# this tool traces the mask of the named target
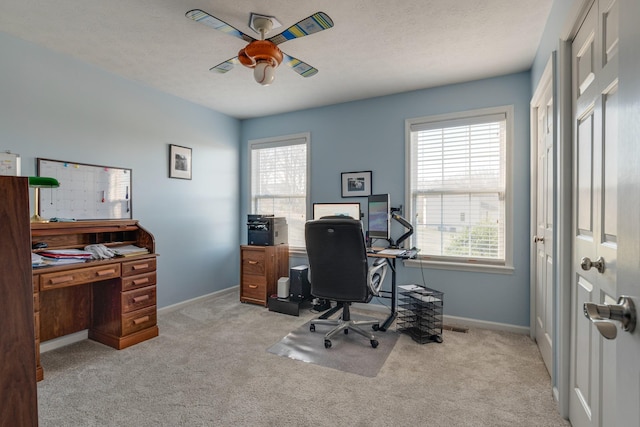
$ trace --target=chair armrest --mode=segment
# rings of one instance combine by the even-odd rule
[[[368,284],[371,291],[374,296],[379,296],[382,285],[387,272],[388,264],[385,258],[379,258],[368,268]]]

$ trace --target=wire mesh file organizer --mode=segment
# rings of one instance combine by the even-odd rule
[[[397,330],[411,336],[413,340],[421,344],[432,342],[442,343],[443,317],[443,294],[442,292],[419,285],[412,284],[398,286],[399,292]]]

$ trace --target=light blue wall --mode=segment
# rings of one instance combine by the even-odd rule
[[[133,169],[133,216],[154,235],[158,254],[158,305],[162,307],[238,284],[239,268],[238,241],[239,217],[239,157],[240,121],[113,75],[94,67],[23,41],[0,32],[0,151],[9,150],[22,156],[22,175],[34,175],[36,157]],[[176,144],[193,148],[193,180],[168,179],[168,144]]]
[[[427,285],[445,292],[445,314],[526,327],[529,323],[529,111],[531,73],[524,72],[496,78],[376,98],[243,121],[241,139],[241,193],[241,215],[245,218],[249,208],[249,192],[247,148],[249,140],[304,132],[311,132],[311,202],[356,201],[366,203],[364,198],[341,199],[340,184],[340,172],[373,170],[373,193],[390,193],[393,206],[404,205],[405,184],[405,119],[495,106],[514,105],[515,117],[513,155],[514,187],[514,274],[508,275],[425,269],[424,274]],[[398,283],[422,283],[421,269],[399,266]],[[305,263],[305,259],[293,259],[291,265]],[[246,243],[246,233],[243,229],[240,239]]]
[[[555,0],[553,4],[540,42],[537,51],[531,70],[532,77],[531,81],[532,85],[532,93],[534,92],[550,57],[552,52],[558,50],[559,46],[559,41],[563,30],[569,19],[570,14],[575,13],[578,9],[583,0]]]

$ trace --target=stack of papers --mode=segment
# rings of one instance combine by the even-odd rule
[[[92,253],[90,252],[78,249],[63,249],[59,250],[47,250],[39,252],[39,255],[50,258],[59,259],[84,259],[84,260],[92,258]]]
[[[402,249],[384,249],[377,252],[378,254],[387,255],[401,256],[406,254],[406,250]]]
[[[124,246],[114,247],[110,248],[119,256],[131,256],[145,254],[149,253],[148,249],[134,245],[126,245]]]
[[[45,256],[42,256],[38,254],[32,253],[32,268],[35,268],[49,266],[60,265],[85,262],[88,258],[83,257],[61,258],[57,258]]]

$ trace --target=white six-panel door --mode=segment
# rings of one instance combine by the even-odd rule
[[[553,102],[552,61],[550,60],[532,100],[532,114],[533,140],[535,145],[532,155],[535,159],[535,184],[533,190],[535,197],[535,213],[533,243],[535,258],[533,267],[534,275],[533,279],[534,283],[535,314],[533,320],[534,336],[546,367],[551,376],[553,369],[553,330],[554,326],[553,311],[553,265],[554,261],[553,252],[553,242],[554,194],[553,189],[554,177],[553,170],[554,130],[553,121],[554,115]]]
[[[595,0],[572,43],[573,95],[573,124],[574,128],[573,147],[573,254],[572,265],[570,387],[570,420],[574,426],[615,426],[616,361],[615,342],[604,339],[583,313],[583,303],[616,304],[617,229],[617,158],[618,124],[617,108],[618,98],[618,8],[616,0]]]

